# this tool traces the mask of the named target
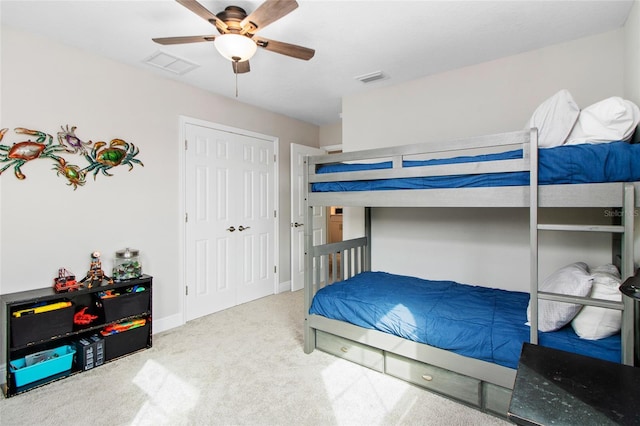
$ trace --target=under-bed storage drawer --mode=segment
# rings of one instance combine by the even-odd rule
[[[491,383],[483,382],[483,408],[486,410],[502,416],[506,418],[508,411],[512,393],[512,389],[505,388]]]
[[[334,355],[370,368],[380,372],[384,372],[384,358],[382,350],[378,349],[334,335],[317,330],[316,333],[316,347],[319,349]]]
[[[466,376],[444,369],[399,356],[392,353],[386,353],[386,373],[412,383],[418,385],[479,407],[481,399],[481,381],[470,377]]]

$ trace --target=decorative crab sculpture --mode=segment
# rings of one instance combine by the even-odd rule
[[[87,142],[82,141],[76,136],[75,132],[76,126],[72,126],[71,130],[67,124],[66,126],[61,126],[62,131],[57,133],[57,137],[60,145],[66,146],[66,152],[78,154],[82,155],[86,155],[88,149],[92,143],[91,141]]]
[[[139,164],[144,166],[140,160],[133,158],[138,155],[139,151],[134,144],[130,144],[121,139],[112,139],[107,148],[100,149],[108,145],[106,142],[96,142],[92,150],[85,157],[91,164],[83,170],[87,172],[93,171],[94,179],[99,172],[107,176],[113,176],[107,170],[122,164],[129,165],[129,170],[133,170],[133,163]]]
[[[56,134],[58,143],[54,143],[54,139],[52,135],[40,131],[21,128],[16,128],[15,133],[36,136],[36,141],[27,140],[15,143],[11,145],[0,145],[0,163],[8,163],[0,169],[0,175],[13,165],[15,176],[22,181],[26,178],[21,169],[29,161],[40,158],[51,158],[54,162],[53,169],[57,175],[66,178],[68,186],[73,186],[74,190],[79,186],[84,186],[86,182],[86,175],[92,171],[94,175],[94,181],[99,171],[106,176],[113,176],[109,170],[120,165],[128,165],[131,171],[135,164],[144,165],[141,161],[135,158],[139,153],[139,149],[135,145],[128,143],[121,139],[113,139],[109,144],[102,142],[83,141],[75,134],[76,126],[61,126],[61,131]],[[71,164],[59,154],[81,154],[90,164],[83,168],[75,164]],[[3,139],[8,129],[0,129],[0,142]],[[89,149],[93,143],[93,149]]]
[[[83,186],[86,182],[86,172],[80,169],[79,166],[71,164],[67,164],[65,160],[61,158],[61,160],[58,165],[54,166],[53,170],[56,170],[56,175],[65,177],[68,181],[67,185],[75,187],[74,188],[75,191],[78,186]]]
[[[43,132],[39,131],[22,128],[15,128],[16,134],[26,134],[38,137],[34,142],[30,140],[14,143],[12,146],[0,145],[0,162],[5,163],[9,163],[0,169],[0,174],[13,165],[15,175],[19,180],[23,180],[27,177],[21,172],[21,167],[30,161],[39,158],[50,158],[61,165],[65,160],[54,154],[65,150],[63,146],[57,144],[53,144],[53,137]],[[2,140],[8,128],[0,129],[0,141]]]

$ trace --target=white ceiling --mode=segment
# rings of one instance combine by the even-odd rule
[[[259,32],[261,36],[316,49],[315,57],[306,62],[260,49],[251,60],[251,73],[238,75],[238,100],[318,125],[338,122],[343,96],[417,78],[623,27],[634,0],[544,0],[460,1],[454,0],[372,1],[298,0],[299,8]],[[219,55],[211,43],[161,46],[151,41],[152,37],[217,34],[213,26],[173,0],[84,0],[66,1],[0,0],[1,24],[40,35],[231,98],[235,97],[235,77],[230,63]],[[143,61],[158,51],[162,51],[196,63],[200,67],[183,75],[176,75],[150,66]],[[229,5],[241,6],[249,13],[262,4],[261,0],[201,0],[202,4],[215,14]],[[390,78],[365,85],[354,77],[381,70]]]

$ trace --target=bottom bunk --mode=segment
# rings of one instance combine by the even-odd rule
[[[506,416],[522,344],[529,341],[530,333],[527,318],[528,293],[515,292],[472,286],[445,281],[429,281],[416,278],[369,271],[365,238],[313,248],[310,281],[315,284],[306,287],[305,351],[310,352],[316,348],[442,394],[491,413]],[[619,333],[599,340],[580,339],[569,325],[557,331],[538,334],[541,345],[616,362],[621,361],[621,341]],[[338,257],[344,268],[335,269]]]

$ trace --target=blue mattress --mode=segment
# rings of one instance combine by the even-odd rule
[[[523,342],[529,342],[530,328],[525,324],[529,294],[456,283],[451,281],[433,281],[381,272],[364,272],[344,281],[338,282],[319,290],[313,300],[310,313],[395,335],[470,357],[516,369]],[[621,361],[621,339],[619,334],[604,339],[592,341],[579,338],[569,325],[555,332],[539,333],[539,344],[545,346],[616,362]]]
[[[630,144],[623,141],[601,144],[587,144],[562,146],[539,150],[539,185],[617,182],[631,182],[640,180],[640,144]],[[404,178],[362,181],[325,182],[312,184],[312,192],[368,191],[377,190],[455,188],[470,187],[522,186],[529,184],[529,172],[509,172],[474,175],[460,175]],[[515,159],[522,158],[522,150],[514,150],[496,154],[491,154],[419,161],[403,161],[404,167],[408,167]],[[328,173],[392,168],[391,161],[371,164],[333,164],[320,167],[317,173]]]

